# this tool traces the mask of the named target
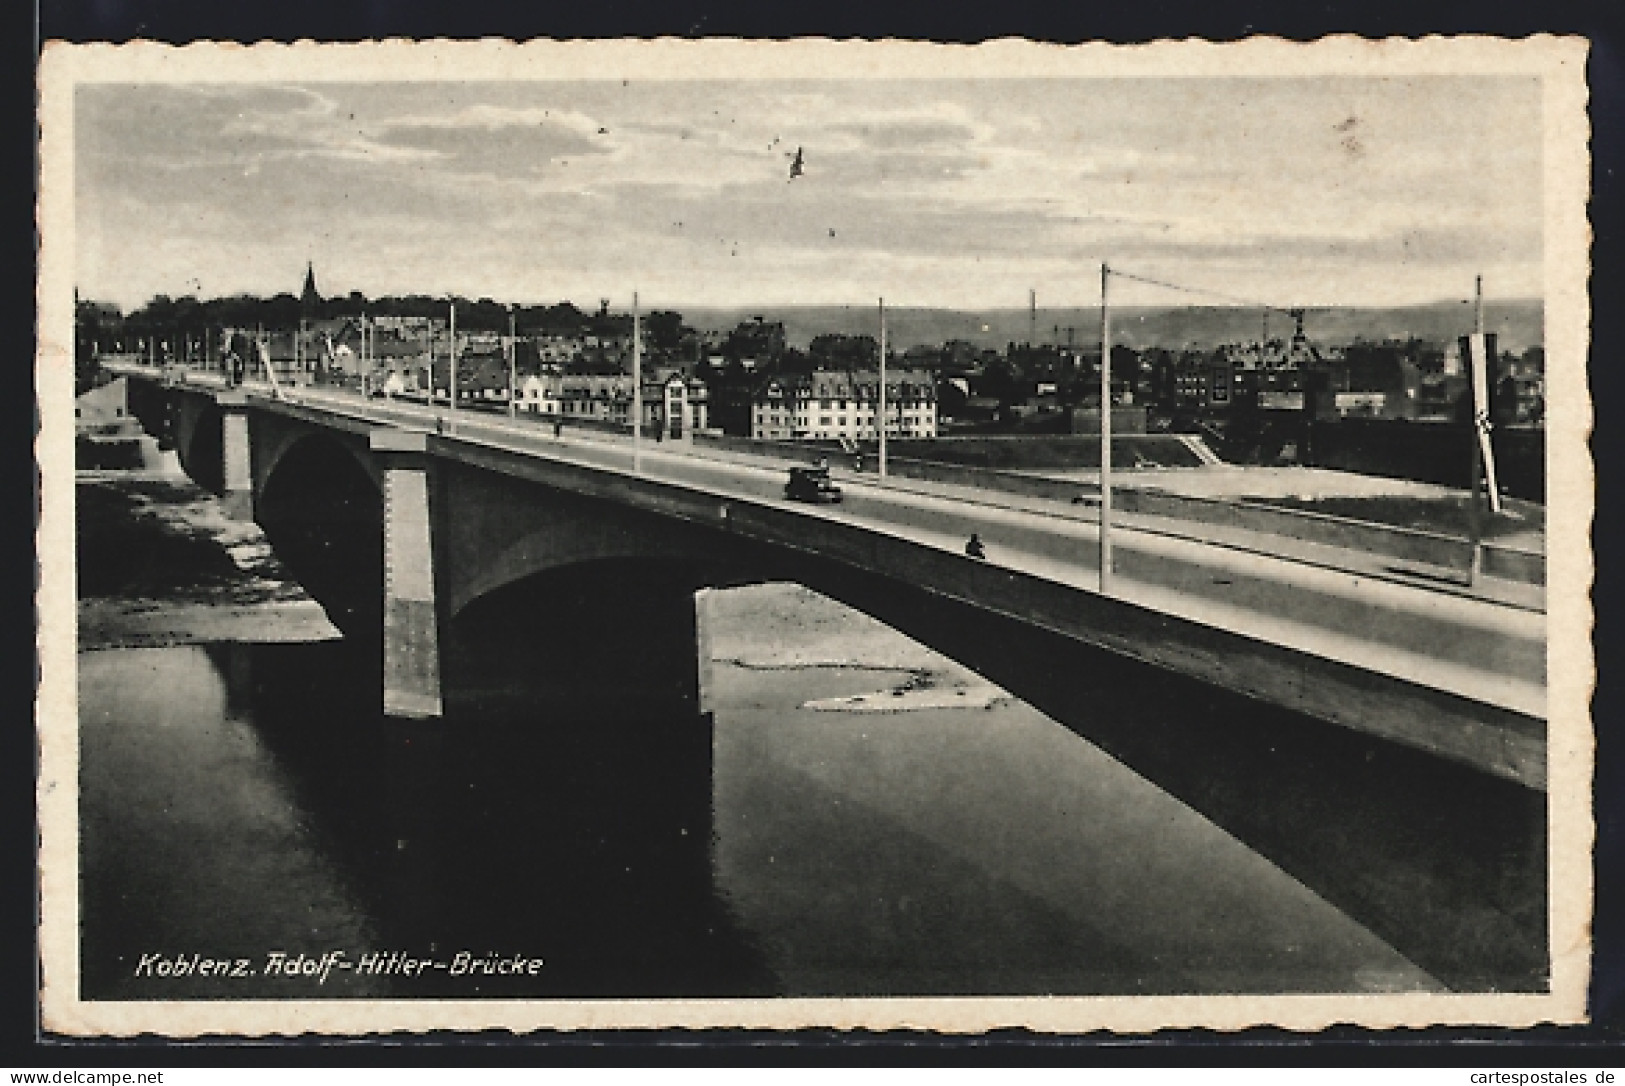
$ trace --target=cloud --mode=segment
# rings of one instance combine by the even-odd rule
[[[863,150],[885,152],[964,147],[976,142],[978,129],[963,122],[906,116],[899,118],[883,118],[860,123],[846,123],[828,126],[822,131],[837,135],[850,136]]]
[[[83,287],[136,300],[195,276],[200,262],[246,290],[242,276],[288,262],[264,287],[283,290],[312,254],[349,289],[458,289],[504,296],[523,288],[594,297],[637,281],[686,289],[713,302],[907,289],[959,300],[1076,287],[1102,259],[1143,261],[1162,273],[1203,282],[1273,283],[1285,295],[1309,274],[1375,294],[1453,280],[1474,263],[1537,281],[1541,257],[1539,87],[1519,80],[1078,80],[769,82],[716,80],[686,83],[556,82],[83,87],[75,104]],[[805,173],[791,180],[788,161],[802,148]]]
[[[384,145],[432,155],[439,167],[461,173],[522,174],[541,171],[561,161],[611,153],[613,149],[606,142],[564,127],[538,122],[522,127],[509,125],[496,128],[409,124],[391,124],[379,139]]]

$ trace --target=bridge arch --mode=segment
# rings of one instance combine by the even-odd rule
[[[219,495],[224,489],[222,413],[213,400],[203,396],[189,395],[180,398],[174,407],[171,421],[178,459],[189,477],[201,487]]]
[[[607,564],[634,573],[657,571],[668,578],[691,584],[690,592],[715,579],[709,575],[715,551],[700,540],[679,533],[657,541],[615,530],[613,526],[569,516],[560,516],[497,547],[496,553],[481,563],[472,576],[458,583],[446,601],[446,616],[453,619],[492,596],[523,589],[526,583],[579,573],[590,574]]]
[[[382,494],[382,477],[377,461],[367,452],[363,442],[350,440],[331,431],[310,426],[276,415],[260,412],[252,419],[253,459],[253,487],[256,495],[264,494],[286,458],[305,442],[318,442],[323,455],[347,459],[368,478],[376,495]]]
[[[737,538],[707,527],[567,491],[549,489],[496,473],[440,460],[432,465],[438,598],[442,616],[452,619],[490,594],[501,593],[532,578],[579,568],[588,574],[605,563],[641,576],[639,570],[688,584],[690,593],[701,586],[756,581],[766,558]]]
[[[277,555],[347,636],[377,642],[382,621],[383,529],[381,494],[373,475],[342,439],[307,430],[286,443],[268,463],[256,494],[255,516]]]

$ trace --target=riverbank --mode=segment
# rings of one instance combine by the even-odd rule
[[[984,709],[1008,699],[1009,695],[983,678],[871,618],[796,584],[768,584],[734,589],[714,594],[710,607],[713,664],[767,672],[825,671],[833,674],[852,669],[877,672],[894,680],[879,690],[808,700],[803,707],[820,710],[864,713],[951,709]]]
[[[80,650],[219,642],[280,642],[324,640],[339,636],[322,609],[288,574],[255,524],[228,519],[218,501],[178,472],[160,468],[137,471],[80,471],[76,479],[78,634]]]

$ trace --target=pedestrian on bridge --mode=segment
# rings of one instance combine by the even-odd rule
[[[981,560],[986,560],[985,548],[977,533],[972,533],[965,547],[965,554],[973,558]]]

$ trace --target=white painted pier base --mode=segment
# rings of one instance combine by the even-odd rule
[[[386,428],[370,432],[370,447],[383,466],[384,605],[383,610],[383,708],[387,717],[432,718],[442,715],[439,650],[425,458],[426,434]]]
[[[237,520],[250,520],[253,516],[251,446],[246,398],[243,394],[223,392],[215,398],[222,415],[223,501],[228,516]]]

